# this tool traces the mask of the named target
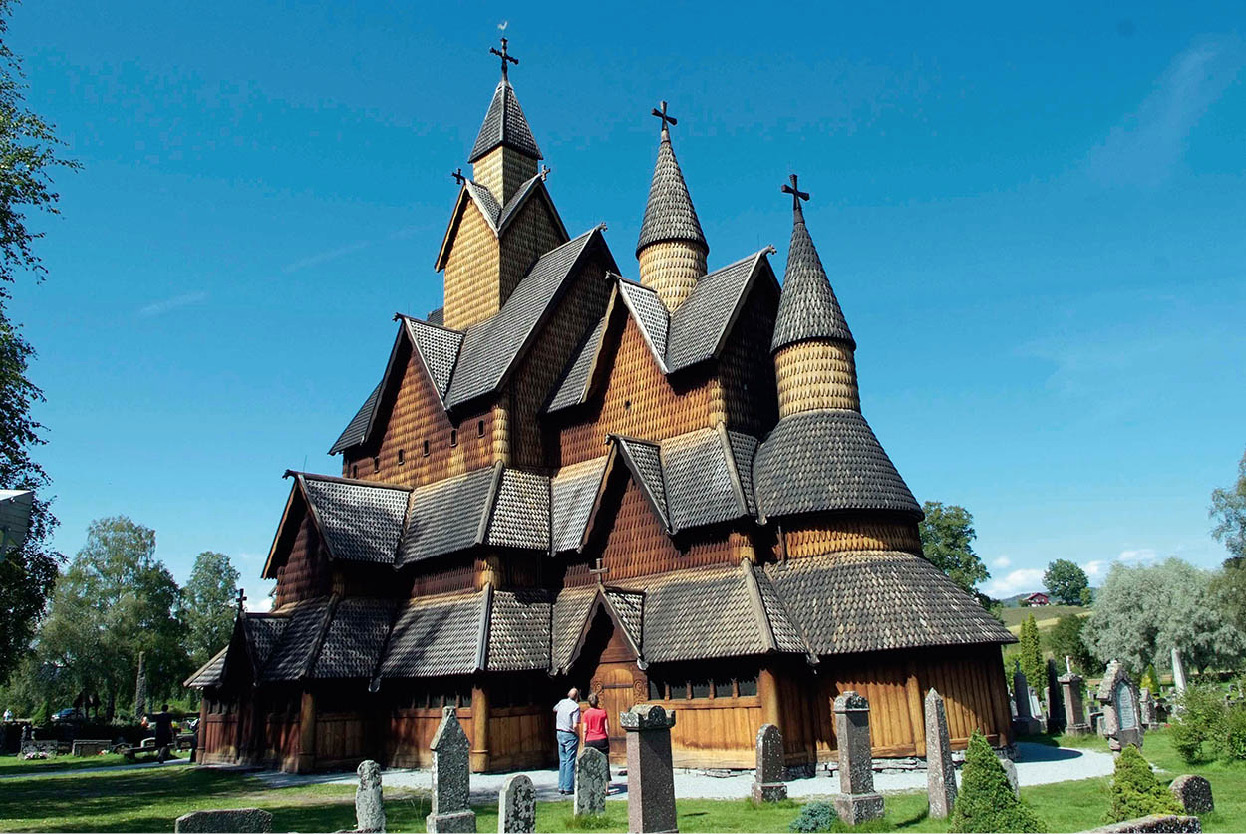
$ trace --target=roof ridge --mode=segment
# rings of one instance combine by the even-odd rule
[[[468,163],[473,163],[497,147],[506,146],[539,160],[543,158],[533,136],[514,89],[506,77],[498,82],[468,158]]]
[[[757,578],[754,573],[752,560],[745,556],[740,559],[740,568],[746,588],[750,603],[759,630],[764,654],[778,650],[778,645],[771,622],[762,597]]]
[[[287,469],[283,477],[299,477],[311,480],[335,483],[351,486],[370,487],[391,489],[410,492],[411,488],[392,483],[349,478]]]

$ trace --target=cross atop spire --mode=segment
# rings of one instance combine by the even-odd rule
[[[505,37],[501,37],[501,48],[500,52],[497,48],[491,48],[490,53],[499,57],[501,61],[501,75],[505,81],[508,77],[508,63],[518,64],[518,59],[509,55],[507,45],[509,40]]]
[[[662,122],[662,133],[669,133],[669,125],[675,125],[678,123],[676,118],[668,115],[667,111],[668,103],[664,100],[660,102],[660,108],[653,108],[652,115],[660,118]]]
[[[800,201],[809,201],[810,197],[809,192],[803,192],[798,189],[797,180],[797,175],[794,173],[789,175],[790,185],[785,184],[781,186],[781,193],[792,194],[793,202],[793,211],[797,213],[801,212]]]
[[[237,604],[237,608],[240,613],[244,610],[244,604],[247,598],[245,595],[245,592],[243,588],[238,588]]]

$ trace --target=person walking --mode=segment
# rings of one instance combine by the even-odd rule
[[[162,763],[168,759],[170,754],[169,748],[173,742],[173,717],[169,712],[169,704],[163,704],[160,712],[151,717],[155,727],[155,746],[158,750],[157,760]]]
[[[597,693],[591,691],[586,698],[589,708],[583,712],[583,742],[585,747],[591,747],[599,751],[609,759],[609,725],[607,712],[599,706],[599,697]]]
[[[568,795],[574,793],[574,770],[579,738],[578,730],[581,718],[581,711],[578,701],[579,689],[571,688],[566,697],[554,706],[556,734],[559,758],[559,794]]]

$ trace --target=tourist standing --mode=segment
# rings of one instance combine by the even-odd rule
[[[11,709],[6,708],[3,715],[3,722],[11,722],[13,719],[13,713]]]
[[[587,697],[589,708],[582,713],[584,745],[598,750],[608,757],[609,753],[609,727],[607,711],[599,707],[599,697],[597,693],[590,692]]]
[[[559,756],[559,791],[563,796],[574,793],[574,770],[579,738],[578,731],[581,715],[578,699],[578,689],[572,687],[566,697],[554,706],[557,743]]]

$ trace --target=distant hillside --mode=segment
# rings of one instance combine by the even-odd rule
[[[1048,606],[1026,607],[1018,606],[1005,608],[1000,614],[1006,626],[1015,633],[1019,633],[1020,625],[1030,614],[1034,615],[1040,631],[1053,627],[1060,618],[1069,614],[1086,615],[1090,613],[1092,608],[1080,606],[1050,605]]]

